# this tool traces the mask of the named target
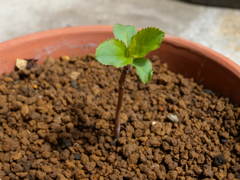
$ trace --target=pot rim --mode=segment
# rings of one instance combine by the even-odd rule
[[[0,43],[0,47],[1,51],[5,49],[9,49],[9,46],[22,45],[20,44],[25,43],[38,40],[39,39],[56,36],[61,36],[68,33],[75,34],[88,34],[100,32],[103,33],[112,33],[113,26],[111,25],[91,25],[89,26],[77,26],[61,28],[43,31],[26,35],[19,37]],[[203,56],[207,54],[209,59],[211,59],[220,65],[224,67],[224,66],[231,70],[236,76],[240,78],[240,66],[228,58],[221,54],[209,48],[195,42],[179,37],[167,34],[166,34],[164,38],[163,42],[176,47],[185,49],[185,50],[193,52],[199,55]]]

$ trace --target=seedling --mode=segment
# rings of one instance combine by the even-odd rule
[[[101,63],[105,65],[112,65],[118,68],[123,67],[123,69],[119,81],[118,101],[117,106],[115,120],[115,129],[114,136],[115,140],[119,138],[120,132],[120,115],[121,109],[123,102],[123,96],[125,87],[126,77],[130,70],[133,65],[136,69],[138,74],[141,80],[144,84],[150,81],[153,73],[152,66],[151,62],[147,59],[143,57],[159,47],[164,37],[165,33],[157,28],[151,27],[146,28],[139,31],[133,26],[124,26],[120,24],[114,24],[113,31],[115,38],[107,40],[99,45],[96,51],[96,59]]]

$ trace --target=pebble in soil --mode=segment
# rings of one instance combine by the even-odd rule
[[[71,139],[66,138],[62,138],[61,140],[60,138],[60,145],[62,149],[68,148],[72,146],[72,144],[70,140]]]
[[[36,66],[33,61],[28,69],[11,72],[0,77],[0,179],[11,179],[108,179],[148,179],[152,180],[159,179],[163,180],[204,179],[233,179],[239,175],[240,148],[239,137],[240,115],[240,108],[231,104],[227,98],[223,98],[216,93],[206,89],[201,85],[197,85],[193,79],[187,79],[168,70],[167,64],[161,64],[157,56],[151,58],[154,72],[151,82],[146,84],[141,83],[134,69],[128,74],[121,118],[121,135],[116,144],[113,144],[114,119],[117,100],[118,80],[120,76],[120,70],[110,66],[102,66],[94,59],[94,55],[88,55],[83,57],[65,57],[55,60],[49,56],[43,66]]]
[[[225,158],[223,155],[217,155],[219,156],[215,156],[213,159],[213,166],[216,166],[217,167],[225,164],[226,163],[226,159]]]
[[[81,159],[81,155],[79,153],[75,153],[74,155],[73,153],[74,159],[79,160]]]

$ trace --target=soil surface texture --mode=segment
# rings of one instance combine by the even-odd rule
[[[240,108],[230,103],[228,98],[224,98],[189,79],[168,70],[167,64],[161,64],[157,56],[151,57],[154,73],[151,82],[143,85],[133,67],[127,78],[123,109],[121,115],[121,132],[116,144],[113,143],[114,120],[118,93],[118,81],[122,70],[109,66],[103,66],[94,59],[94,54],[81,57],[71,57],[65,56],[55,60],[49,56],[43,66],[36,66],[35,60],[31,60],[26,69],[14,71],[9,74],[3,74],[0,78],[0,179],[5,180],[31,179],[46,180],[56,179],[61,180],[69,179],[98,180],[128,180],[146,179],[151,180],[191,180],[200,179],[211,180],[215,179],[220,180],[240,178],[240,144],[239,140],[240,120]]]

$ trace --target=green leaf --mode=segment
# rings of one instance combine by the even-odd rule
[[[135,35],[136,35],[138,31],[134,26],[129,26],[131,25],[124,26],[120,24],[115,24],[113,28],[113,31],[115,38],[120,40],[121,41],[125,43],[123,44],[125,44],[128,49],[129,47],[131,42],[131,38]]]
[[[96,59],[101,63],[105,65],[112,65],[118,68],[132,63],[133,61],[134,60],[130,57],[127,58],[126,55],[126,47],[122,41],[115,39],[110,39],[100,44],[96,50]]]
[[[152,66],[151,62],[148,59],[144,58],[135,58],[133,62],[133,66],[135,66],[138,74],[141,80],[144,84],[150,81],[153,73]]]
[[[152,27],[148,27],[148,28],[143,29],[140,31],[132,38],[130,46],[130,54],[136,58],[143,57],[145,56],[152,51],[158,48],[159,48],[160,45],[164,37],[165,33],[157,28]]]

